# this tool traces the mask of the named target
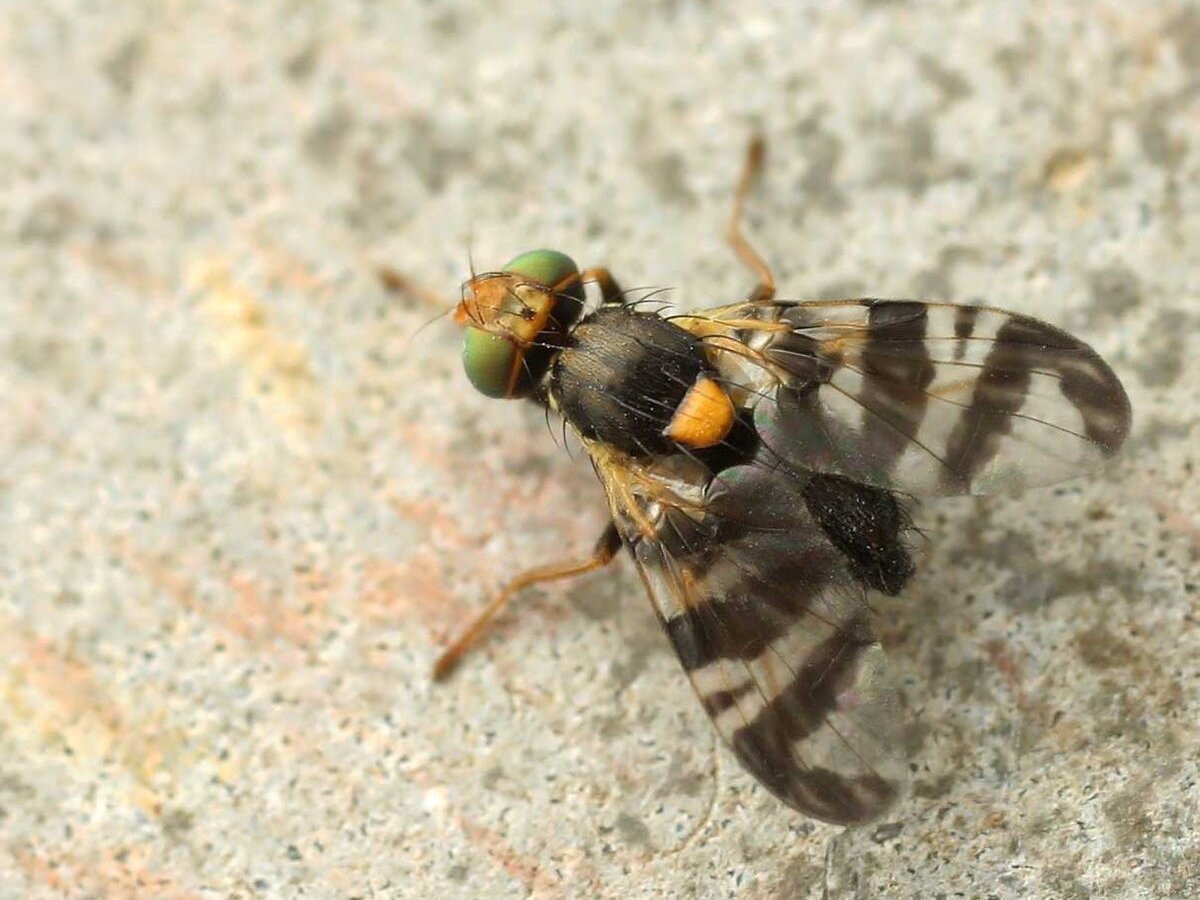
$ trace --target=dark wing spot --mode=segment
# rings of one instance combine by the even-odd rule
[[[903,541],[903,535],[909,523],[897,498],[886,490],[857,483],[836,476],[814,475],[804,489],[804,499],[810,512],[832,542],[847,558],[852,573],[869,587],[893,595],[899,592],[914,572],[911,556]]]

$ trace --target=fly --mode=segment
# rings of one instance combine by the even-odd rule
[[[1077,337],[1030,317],[989,307],[908,300],[778,301],[771,270],[742,234],[741,210],[763,162],[763,143],[754,141],[739,182],[728,227],[729,244],[757,279],[746,299],[717,308],[666,317],[631,304],[607,269],[579,269],[570,257],[555,250],[534,250],[465,283],[454,319],[465,328],[463,363],[468,380],[486,397],[528,399],[560,415],[584,446],[607,495],[610,519],[589,558],[532,569],[514,577],[435,663],[435,678],[445,678],[513,596],[526,586],[600,569],[624,546],[641,576],[653,608],[702,705],[743,766],[785,804],[828,823],[855,824],[877,819],[901,794],[907,775],[900,707],[868,604],[870,591],[898,594],[914,572],[905,499],[910,496],[983,494],[1051,483],[1095,467],[1116,452],[1130,431],[1130,404],[1109,365]],[[588,308],[584,284],[597,285],[601,302]]]

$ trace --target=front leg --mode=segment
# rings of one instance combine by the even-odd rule
[[[609,304],[622,302],[624,298],[624,293],[616,280],[608,269],[603,267],[592,267],[579,272],[573,272],[561,281],[552,286],[552,291],[558,293],[568,289],[578,284],[595,283],[600,290],[603,304]]]
[[[607,268],[596,267],[584,270],[581,275],[582,281],[595,283],[600,289],[603,301],[606,304],[623,302],[624,293],[615,279]]]

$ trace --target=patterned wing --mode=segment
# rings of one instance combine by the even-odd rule
[[[910,301],[854,300],[810,303],[748,302],[672,320],[706,339],[710,360],[753,408],[755,425],[765,443],[784,460],[803,469],[839,475],[867,485],[913,494],[984,494],[1045,484],[1083,473],[1117,451],[1130,430],[1130,405],[1121,384],[1106,363],[1086,344],[1058,329],[1031,318],[991,308]]]
[[[608,493],[613,518],[632,554],[662,624],[707,713],[741,762],[766,788],[794,809],[828,822],[853,825],[879,817],[899,795],[907,779],[898,703],[887,676],[885,655],[875,635],[863,587],[806,504],[805,489],[805,476],[753,462],[713,471],[697,461],[681,455],[638,463],[595,443],[587,447]]]

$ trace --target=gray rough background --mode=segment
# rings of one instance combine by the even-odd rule
[[[1200,692],[1198,424],[1200,365],[1200,11],[1196,3],[591,3],[575,14],[529,3],[156,2],[57,2],[0,6],[0,897],[553,897],[1184,896],[1200,877]],[[437,649],[509,571],[589,547],[603,520],[601,493],[585,463],[557,449],[536,410],[477,397],[460,373],[456,333],[425,300],[382,292],[372,267],[388,262],[453,301],[470,250],[485,269],[533,245],[558,246],[637,285],[670,286],[685,307],[730,300],[748,285],[719,236],[745,139],[756,126],[770,138],[769,169],[750,221],[788,296],[912,295],[981,300],[1046,317],[1093,342],[1127,382],[1137,417],[1128,451],[1106,475],[1026,497],[927,505],[925,567],[905,597],[880,603],[880,619],[912,720],[913,797],[882,826],[847,832],[797,818],[760,790],[717,743],[658,631],[630,567],[532,594],[450,684],[433,690],[425,674]]]

